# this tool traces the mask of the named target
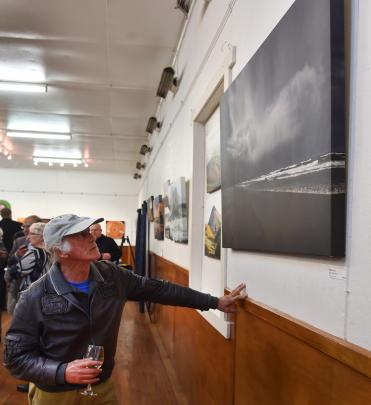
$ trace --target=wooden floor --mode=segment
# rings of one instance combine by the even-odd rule
[[[171,365],[167,360],[158,338],[154,327],[150,323],[147,315],[139,314],[137,303],[127,303],[125,309],[118,340],[116,359],[116,364],[113,374],[113,379],[120,404],[125,405],[183,405],[187,402],[182,392],[181,392]],[[27,395],[16,392],[16,385],[20,382],[10,376],[0,360],[0,405],[22,405],[27,404]],[[2,329],[4,334],[9,324],[9,316],[3,312]],[[0,345],[2,358],[3,345]]]

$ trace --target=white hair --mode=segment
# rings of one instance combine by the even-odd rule
[[[43,232],[46,225],[46,223],[41,222],[38,222],[31,224],[30,229],[31,232],[39,235],[43,235]]]

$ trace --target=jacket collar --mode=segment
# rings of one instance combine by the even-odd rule
[[[72,286],[68,282],[64,277],[62,272],[60,268],[60,264],[56,261],[52,266],[48,273],[48,277],[55,291],[59,295],[65,295],[72,292],[73,290]],[[89,280],[92,280],[98,283],[103,283],[104,279],[98,270],[95,264],[91,262],[90,267]]]

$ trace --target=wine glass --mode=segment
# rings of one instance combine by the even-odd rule
[[[89,345],[85,354],[83,358],[95,360],[99,361],[103,363],[104,359],[104,350],[103,346],[91,345]],[[94,392],[93,392],[91,384],[88,384],[85,390],[81,392],[80,391],[81,395],[88,396],[97,396],[98,394]],[[90,366],[93,368],[100,368],[101,366],[102,365],[98,365],[94,366]]]

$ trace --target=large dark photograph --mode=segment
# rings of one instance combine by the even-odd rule
[[[344,92],[344,9],[342,0],[297,0],[281,20],[247,64],[221,99],[221,158],[222,182],[223,246],[237,249],[340,257],[345,255],[345,133]]]

